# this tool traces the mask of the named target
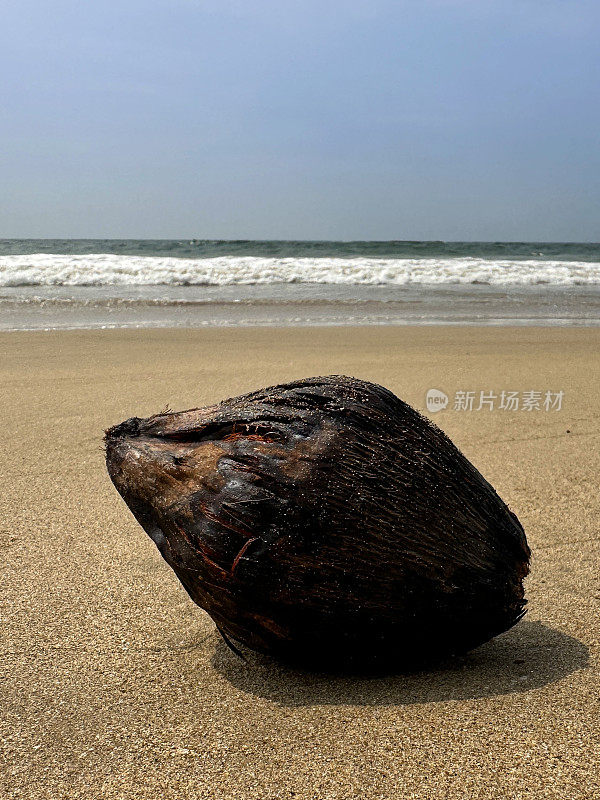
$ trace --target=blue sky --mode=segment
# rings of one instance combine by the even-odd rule
[[[342,239],[600,240],[600,2],[572,0],[320,0],[168,0],[82,2],[10,0],[0,13],[0,60],[3,119],[0,129],[0,237],[293,238]]]

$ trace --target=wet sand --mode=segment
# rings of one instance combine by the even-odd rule
[[[600,414],[598,410],[600,328],[448,328],[367,327],[359,328],[233,329],[8,333],[0,335],[0,369],[3,429],[0,506],[0,654],[0,798],[218,798],[349,800],[403,798],[554,798],[562,800],[600,797],[599,673],[600,624],[599,539]],[[427,388],[436,387],[451,396],[448,409],[432,416],[494,486],[524,524],[533,553],[527,618],[511,631],[459,660],[431,672],[369,680],[299,673],[258,657],[242,663],[220,640],[209,617],[195,607],[114,490],[105,471],[101,443],[103,429],[127,417],[200,405],[274,382],[327,373],[346,373],[384,384],[423,412]],[[460,391],[483,391],[563,391],[562,411],[454,411],[452,398]]]

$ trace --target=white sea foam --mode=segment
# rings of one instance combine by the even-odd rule
[[[452,284],[529,285],[544,284],[568,286],[600,284],[600,262],[534,260],[489,260],[471,257],[455,258],[383,258],[297,257],[283,258],[240,256],[192,259],[169,257],[129,256],[109,254],[68,255],[46,254],[0,256],[0,287],[22,286],[195,285],[214,286],[289,283],[306,283],[360,285]]]

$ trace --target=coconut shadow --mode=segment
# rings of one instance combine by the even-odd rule
[[[238,690],[291,707],[310,705],[407,705],[456,700],[469,700],[524,692],[551,684],[578,670],[587,667],[590,651],[580,640],[537,621],[523,621],[507,632],[464,656],[437,665],[430,670],[374,677],[313,673],[288,667],[272,659],[245,651],[246,662],[235,656],[222,641],[217,642],[212,658],[213,667]]]

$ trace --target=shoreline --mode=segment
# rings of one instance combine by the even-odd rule
[[[15,333],[39,333],[99,331],[149,331],[153,330],[170,331],[187,330],[191,331],[208,330],[223,330],[284,329],[355,328],[442,328],[446,327],[457,328],[554,328],[562,330],[569,329],[596,328],[600,327],[600,320],[596,321],[585,320],[553,321],[544,322],[536,319],[520,320],[492,320],[484,321],[464,321],[433,320],[425,322],[387,322],[389,321],[361,323],[336,322],[326,323],[322,321],[307,323],[302,322],[294,323],[267,322],[263,323],[252,322],[244,323],[225,323],[219,324],[203,323],[196,325],[169,325],[153,324],[119,325],[98,324],[91,326],[12,328],[0,330],[0,335]]]
[[[443,287],[330,286],[292,285],[202,287],[57,287],[6,289],[0,292],[0,330],[31,330],[120,328],[124,329],[233,327],[385,326],[389,325],[416,326],[460,325],[576,327],[600,325],[600,287],[496,287],[479,285]]]

